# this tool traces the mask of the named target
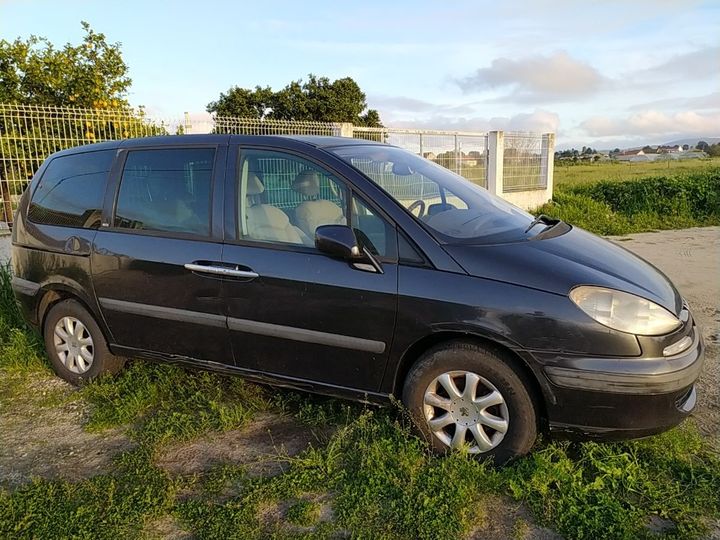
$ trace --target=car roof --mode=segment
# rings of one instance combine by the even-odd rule
[[[280,137],[297,140],[319,148],[324,148],[344,146],[373,145],[387,145],[384,143],[363,139],[352,138],[348,137],[330,136],[293,135],[284,135]]]
[[[388,145],[380,142],[345,137],[300,135],[238,135],[216,134],[193,134],[189,135],[171,135],[135,138],[103,142],[74,147],[54,153],[53,157],[73,154],[139,146],[156,145],[160,146],[167,145],[226,144],[230,142],[242,144],[295,141],[319,148],[328,148],[344,146],[373,145]]]

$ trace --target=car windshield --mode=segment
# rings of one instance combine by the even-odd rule
[[[469,243],[482,244],[512,242],[532,238],[543,228],[535,227],[525,232],[533,220],[533,216],[445,168],[433,162],[400,148],[382,145],[351,145],[329,149],[366,175],[403,206],[441,241],[448,243]]]

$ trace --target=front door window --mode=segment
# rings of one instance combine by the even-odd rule
[[[321,225],[336,224],[347,225],[347,189],[335,176],[307,160],[293,155],[275,151],[247,150],[241,153],[238,171],[238,187],[239,237],[246,240],[314,247],[315,230]]]

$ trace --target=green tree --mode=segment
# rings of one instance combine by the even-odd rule
[[[127,76],[128,68],[122,57],[119,43],[108,44],[104,34],[93,31],[87,22],[81,22],[85,33],[81,43],[76,45],[68,43],[61,48],[56,48],[45,38],[33,36],[26,40],[19,38],[12,42],[0,39],[0,102],[40,105],[103,108],[127,108],[126,94],[132,80]]]
[[[66,147],[106,140],[168,133],[165,127],[147,123],[142,108],[136,111],[131,108],[126,98],[131,81],[118,43],[108,44],[103,33],[94,32],[87,23],[81,22],[85,33],[81,42],[76,45],[68,43],[58,49],[45,38],[33,36],[25,40],[18,38],[13,41],[0,40],[0,132],[3,136],[3,143],[0,148],[0,220],[11,221],[14,204],[36,170],[48,155]],[[27,105],[51,107],[40,113]],[[70,111],[56,107],[81,107],[89,110]]]
[[[714,143],[716,144],[709,145],[705,150],[708,154],[709,156],[714,157],[720,157],[720,143]]]
[[[332,81],[326,77],[320,77],[310,74],[307,81],[300,80],[292,82],[280,90],[274,92],[271,88],[256,86],[253,90],[236,86],[221,94],[218,100],[210,102],[207,107],[207,111],[222,116],[232,116],[265,119],[334,122],[350,122],[356,125],[382,127],[379,113],[373,109],[367,109],[366,97],[356,82],[350,76]]]

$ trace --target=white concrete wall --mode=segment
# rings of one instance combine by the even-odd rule
[[[8,260],[10,256],[11,236],[4,231],[0,230],[0,264],[4,263]]]
[[[546,189],[536,190],[512,192],[505,192],[499,194],[502,198],[515,205],[525,210],[533,210],[541,206],[550,200],[553,192]]]
[[[492,193],[525,210],[534,210],[552,199],[554,180],[553,175],[555,136],[551,133],[543,134],[542,151],[541,174],[545,176],[546,189],[535,189],[524,191],[504,191],[503,179],[504,175],[504,131],[490,131],[488,135],[488,151],[487,188]]]

